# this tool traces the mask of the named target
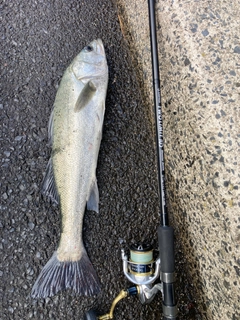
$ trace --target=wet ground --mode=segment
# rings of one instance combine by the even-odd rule
[[[113,299],[120,290],[129,286],[123,275],[120,254],[121,246],[146,239],[156,247],[157,243],[156,231],[159,223],[159,209],[154,140],[150,108],[150,101],[144,101],[128,47],[121,31],[116,6],[110,1],[105,0],[89,1],[14,1],[2,0],[1,5],[2,14],[1,45],[2,50],[0,111],[1,117],[0,145],[1,161],[0,250],[1,254],[0,271],[0,319],[82,319],[83,313],[90,308],[95,307],[103,313],[107,312]],[[89,42],[96,38],[101,38],[105,46],[109,69],[109,84],[107,96],[105,120],[97,173],[100,196],[100,215],[86,211],[84,226],[84,243],[101,281],[102,291],[100,295],[94,298],[74,296],[70,291],[60,293],[54,297],[43,300],[34,300],[30,298],[31,289],[41,269],[51,256],[59,241],[60,223],[59,209],[46,201],[40,194],[40,186],[51,151],[47,145],[47,124],[59,82],[65,69],[77,53]],[[186,273],[185,264],[180,245],[176,238],[177,295],[179,299],[180,319],[200,319],[191,288],[191,282]],[[115,311],[116,319],[161,319],[161,298],[158,294],[150,305],[142,306],[136,298],[129,298],[119,304]]]

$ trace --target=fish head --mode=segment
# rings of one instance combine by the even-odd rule
[[[83,80],[88,81],[93,78],[104,76],[108,71],[107,63],[106,58],[104,47],[101,38],[93,41],[83,48],[80,53],[76,56],[71,65],[71,69],[75,76],[79,80]]]

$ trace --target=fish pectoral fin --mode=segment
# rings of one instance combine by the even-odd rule
[[[96,211],[94,212],[99,213],[99,193],[97,184],[97,180],[95,179],[92,185],[90,192],[90,194],[89,198],[87,202],[87,209],[92,211]]]
[[[93,82],[92,81],[88,81],[81,92],[79,96],[75,105],[74,110],[76,112],[78,112],[88,104],[92,98],[95,93],[97,89]]]
[[[48,197],[54,202],[58,204],[59,202],[59,195],[57,191],[56,185],[54,177],[53,168],[52,158],[50,158],[48,163],[45,175],[43,180],[42,187],[42,193],[43,195]]]
[[[48,141],[51,146],[53,142],[53,120],[54,110],[54,106],[53,108],[50,115],[48,126]]]

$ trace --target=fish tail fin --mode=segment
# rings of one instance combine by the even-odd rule
[[[98,278],[85,250],[82,256],[79,261],[59,261],[56,251],[51,258],[47,263],[42,270],[35,283],[32,289],[31,296],[34,298],[43,298],[50,297],[56,294],[58,291],[63,290],[70,288],[74,290],[78,294],[82,295],[91,296],[98,294],[100,291],[100,284]]]

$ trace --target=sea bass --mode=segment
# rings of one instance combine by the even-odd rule
[[[59,246],[42,270],[33,287],[31,295],[35,298],[43,298],[52,296],[60,290],[71,288],[79,294],[92,296],[100,292],[100,284],[95,271],[86,253],[82,239],[82,227],[85,208],[98,212],[99,202],[99,195],[96,177],[97,160],[102,136],[102,130],[105,108],[105,103],[108,80],[108,68],[104,48],[102,42],[99,38],[88,45],[77,55],[64,74],[55,98],[54,107],[49,120],[49,138],[52,145],[52,153],[47,168],[43,184],[43,194],[48,196],[54,201],[60,204],[62,220],[62,226]]]

